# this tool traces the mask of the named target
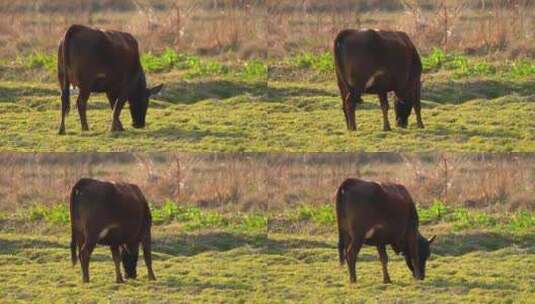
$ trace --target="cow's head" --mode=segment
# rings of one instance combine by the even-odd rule
[[[436,235],[432,237],[428,240],[419,234],[418,233],[417,246],[419,259],[413,259],[408,252],[404,255],[405,257],[406,263],[408,267],[411,271],[414,278],[418,280],[423,280],[425,277],[426,260],[429,258],[431,253],[430,246],[436,238]]]
[[[137,276],[137,270],[136,272],[138,258],[139,256],[139,247],[140,246],[137,245],[133,246],[125,246],[125,248],[123,248],[122,257],[123,266],[125,273],[125,277],[128,278],[135,279]]]
[[[141,72],[129,98],[130,102],[130,110],[133,123],[133,127],[138,128],[143,128],[145,125],[145,120],[148,107],[149,101],[150,96],[157,94],[162,88],[163,84],[151,88],[147,88],[147,86],[144,74]]]
[[[395,112],[396,116],[397,126],[404,128],[408,127],[408,119],[411,113],[412,108],[413,106],[412,102],[408,101],[398,100],[395,103]]]

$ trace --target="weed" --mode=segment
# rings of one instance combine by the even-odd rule
[[[162,225],[174,222],[180,223],[186,231],[202,229],[220,228],[223,229],[244,229],[250,231],[260,231],[265,230],[267,223],[267,219],[266,215],[260,214],[246,214],[242,213],[232,214],[223,214],[214,210],[207,210],[197,207],[180,205],[170,200],[166,200],[161,206],[150,205],[154,225]],[[69,211],[66,203],[59,203],[51,206],[42,204],[35,204],[22,214],[22,219],[32,222],[43,222],[53,225],[67,225],[70,221]]]
[[[40,204],[36,204],[30,207],[27,212],[27,216],[30,221],[37,221],[41,220],[54,225],[64,225],[70,222],[69,210],[66,204],[62,203],[54,205],[51,207]]]

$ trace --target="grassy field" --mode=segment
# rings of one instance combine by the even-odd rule
[[[6,302],[32,302],[39,301],[60,303],[94,303],[98,302],[127,303],[163,302],[184,303],[228,302],[245,303],[251,301],[269,303],[265,291],[267,279],[263,253],[267,250],[266,217],[259,214],[224,214],[193,208],[178,208],[175,204],[168,203],[159,208],[154,207],[153,248],[154,270],[157,277],[157,282],[148,282],[143,262],[138,266],[139,279],[129,281],[124,285],[116,285],[111,256],[107,247],[97,247],[92,257],[90,267],[91,283],[82,285],[80,266],[71,267],[68,257],[70,238],[68,224],[69,218],[66,203],[50,208],[35,206],[16,215],[0,217],[0,268],[2,272],[0,297]]]
[[[427,237],[437,233],[437,239],[432,248],[432,255],[427,265],[426,279],[420,283],[413,279],[402,258],[389,249],[389,271],[394,284],[386,285],[382,283],[381,265],[375,248],[365,246],[359,256],[357,263],[357,284],[350,284],[346,267],[340,267],[337,258],[337,239],[335,219],[332,213],[332,205],[316,208],[304,206],[289,212],[283,212],[269,222],[269,239],[273,253],[266,259],[268,274],[270,298],[277,302],[314,303],[533,303],[535,292],[533,285],[535,265],[531,262],[535,257],[533,242],[534,214],[499,215],[460,208],[446,210],[442,204],[436,203],[428,208],[420,208],[419,212],[422,223],[421,231]]]
[[[497,213],[448,207],[437,201],[432,206],[419,209],[424,235],[438,234],[428,266],[426,281],[418,282],[413,280],[402,259],[390,251],[389,269],[394,284],[388,286],[382,283],[380,264],[374,248],[366,247],[362,250],[357,264],[358,283],[349,285],[346,269],[338,266],[334,215],[331,204],[315,207],[308,205],[270,212],[270,215],[257,215],[261,221],[245,221],[249,215],[218,215],[226,220],[201,220],[215,217],[209,210],[190,209],[174,209],[168,206],[153,208],[155,219],[153,247],[154,268],[158,281],[148,282],[143,262],[138,267],[139,278],[121,285],[115,283],[112,260],[106,247],[97,248],[91,262],[91,284],[82,284],[79,266],[71,268],[69,257],[66,209],[59,207],[44,215],[34,206],[15,215],[1,217],[0,244],[1,298],[10,302],[68,302],[77,301],[83,303],[108,302],[134,303],[150,301],[179,303],[204,302],[247,303],[341,303],[403,303],[407,302],[430,303],[533,303],[534,243],[535,214],[529,212]]]
[[[81,271],[78,265],[72,268],[68,259],[68,238],[67,234],[49,235],[24,235],[7,233],[0,233],[0,268],[3,274],[0,280],[3,287],[0,294],[4,302],[40,302],[83,303],[110,302],[117,303],[172,302],[176,303],[207,302],[269,302],[266,293],[261,291],[265,288],[266,278],[265,264],[261,253],[266,239],[265,234],[251,234],[220,231],[215,230],[191,233],[178,233],[179,227],[167,227],[167,231],[155,231],[154,266],[157,282],[148,282],[143,262],[138,267],[139,278],[120,286],[114,282],[113,264],[108,248],[96,248],[90,266],[91,282],[84,286],[81,281]]]
[[[481,58],[456,55],[446,55],[437,50],[424,57],[424,66],[423,117],[426,128],[422,130],[416,129],[413,114],[408,129],[395,128],[392,132],[382,132],[382,120],[376,96],[368,96],[357,110],[357,133],[346,132],[338,90],[334,81],[331,55],[327,53],[306,53],[271,62],[254,59],[247,61],[223,61],[176,53],[169,50],[159,55],[145,54],[142,62],[149,72],[148,80],[154,84],[163,82],[166,86],[162,94],[153,101],[147,117],[147,128],[139,130],[128,127],[125,133],[110,134],[111,112],[104,96],[98,94],[90,99],[88,114],[90,131],[82,134],[75,106],[67,120],[67,136],[58,136],[59,110],[59,94],[53,75],[55,65],[53,56],[35,55],[4,64],[0,74],[0,112],[2,116],[0,143],[2,150],[19,151],[159,151],[168,150],[191,151],[359,151],[427,151],[432,150],[461,151],[533,151],[535,147],[535,77],[535,66],[532,61],[522,60],[488,62]],[[127,108],[122,114],[126,127],[131,125]],[[394,113],[391,109],[390,120],[394,124]]]

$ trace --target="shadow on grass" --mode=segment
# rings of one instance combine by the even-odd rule
[[[62,244],[62,243],[45,240],[31,239],[19,239],[15,240],[11,239],[4,239],[0,238],[0,255],[15,255],[25,250],[46,249],[54,248],[58,249],[65,249],[67,255],[68,243]]]
[[[244,138],[245,134],[241,132],[225,132],[221,131],[201,130],[185,130],[180,128],[180,126],[168,126],[148,131],[147,133],[150,137],[155,139],[176,140],[180,140],[192,143],[199,142],[205,137],[210,136],[218,138]],[[139,134],[130,133],[130,134],[126,136],[131,136],[136,139],[139,135]]]
[[[438,235],[436,243],[432,246],[433,253],[442,256],[460,256],[471,252],[480,251],[489,252],[511,247],[513,247],[527,250],[530,253],[535,253],[535,249],[533,245],[535,242],[535,234],[510,235],[493,232],[476,232],[474,233],[455,233],[444,235]]]
[[[166,235],[163,237],[155,236],[153,242],[153,251],[175,256],[191,256],[210,251],[216,251],[221,252],[230,250],[241,247],[247,246],[255,248],[264,248],[267,244],[267,234],[242,234],[231,232],[208,232],[195,234],[182,233],[174,235]]]
[[[33,86],[22,85],[15,87],[5,87],[0,85],[0,102],[17,102],[21,97],[38,96],[57,96],[59,101],[60,94],[58,89],[53,89],[41,87]]]
[[[335,92],[323,89],[318,89],[311,87],[302,87],[298,86],[286,87],[276,87],[268,86],[267,91],[267,97],[266,95],[268,101],[278,101],[283,100],[287,98],[294,97],[315,97],[319,96],[336,97],[340,96]]]
[[[479,251],[490,252],[512,247],[522,250],[526,250],[529,253],[535,253],[535,247],[532,246],[535,244],[535,234],[503,234],[495,232],[478,232],[472,233],[466,232],[464,233],[454,233],[443,235],[439,235],[436,242],[432,245],[432,254],[442,256],[461,256],[473,252]],[[336,251],[337,247],[334,242],[307,240],[305,236],[299,236],[298,238],[278,239],[277,240],[269,239],[266,244],[267,252],[277,254],[283,254],[291,250],[298,249],[325,249],[329,248]],[[369,248],[374,246],[365,246]]]
[[[535,94],[535,80],[520,80],[516,82],[507,80],[478,79],[480,80],[466,80],[444,81],[439,81],[428,83],[424,83],[422,91],[422,99],[431,101],[442,104],[459,104],[471,100],[479,98],[492,99],[507,95],[514,94],[522,96],[527,96]]]
[[[496,79],[457,79],[455,80],[432,80],[424,83],[422,89],[422,99],[428,101],[440,104],[461,104],[468,101],[481,98],[484,99],[492,99],[508,95],[514,94],[522,96],[528,96],[535,95],[535,80],[529,79],[516,80]],[[311,81],[307,87],[307,83],[300,79],[294,79],[287,81],[289,83],[298,82],[301,86],[281,86],[276,88],[268,87],[268,98],[272,100],[279,100],[292,97],[323,96],[324,97],[335,97],[339,98],[339,94],[334,77],[332,80],[326,79],[322,81],[332,83],[329,89],[321,89],[313,88],[318,85]],[[393,106],[394,98],[389,98],[391,106]],[[374,94],[366,94],[363,96],[374,96]]]
[[[191,104],[208,99],[226,99],[241,95],[247,94],[258,97],[266,94],[267,82],[257,81],[259,82],[248,82],[236,80],[202,80],[188,82],[182,81],[166,83],[163,91],[157,99],[159,99],[176,104]]]

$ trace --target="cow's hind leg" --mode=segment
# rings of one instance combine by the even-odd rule
[[[86,88],[84,88],[80,87],[80,90],[79,95],[77,101],[77,106],[80,118],[81,123],[82,131],[88,131],[89,129],[86,114],[87,106],[87,102],[90,95],[90,91]]]
[[[85,242],[80,251],[79,256],[80,261],[83,274],[83,282],[88,284],[89,280],[89,263],[90,257],[96,245],[96,242],[88,238]]]
[[[348,114],[345,107],[346,101],[347,100],[349,96],[349,92],[347,88],[343,82],[341,80],[337,72],[337,83],[340,91],[342,102],[342,109],[344,113],[345,118],[346,126],[349,131],[350,127],[350,124]]]
[[[424,128],[423,119],[422,121],[421,112],[421,105],[420,100],[416,100],[414,104],[414,110],[416,115],[417,121],[417,127],[420,128]]]
[[[350,246],[351,242],[351,238],[350,237],[344,230],[340,230],[339,233],[339,240],[338,244],[339,256],[339,261],[341,266],[343,266],[347,259],[347,250]]]
[[[386,249],[384,244],[380,245],[378,245],[377,248],[381,262],[382,266],[383,278],[383,283],[387,284],[392,282],[391,281],[387,268],[388,260],[388,256],[386,252]]]
[[[110,105],[111,110],[113,111],[114,107],[118,97],[118,95],[113,92],[107,92],[106,95]]]
[[[156,280],[152,267],[151,243],[151,236],[149,232],[145,237],[142,242],[142,246],[144,259],[147,269],[148,273],[148,279],[151,280]]]
[[[391,128],[388,117],[389,104],[388,102],[387,93],[385,92],[379,94],[380,103],[382,111],[383,119],[383,130],[386,131],[391,131]]]
[[[356,120],[355,115],[356,103],[353,99],[352,101],[351,95],[348,95],[344,103],[344,110],[346,117],[347,124],[348,130],[353,131],[355,131],[357,127],[356,126]]]
[[[342,109],[344,113],[345,118],[346,126],[348,130],[351,130],[349,118],[348,113],[345,107],[345,103],[342,104]]]
[[[124,283],[120,268],[121,258],[121,254],[120,250],[118,246],[112,246],[110,247],[112,254],[113,260],[115,265],[116,281],[118,283]]]
[[[360,250],[363,244],[363,238],[359,237],[359,238],[352,237],[352,241],[349,249],[347,255],[347,263],[350,276],[350,282],[352,283],[356,282],[357,278],[356,273],[356,261]]]
[[[62,88],[61,97],[61,119],[60,124],[59,131],[58,133],[63,136],[66,132],[65,131],[65,118],[68,113],[70,109],[70,91],[68,83],[66,86]]]

